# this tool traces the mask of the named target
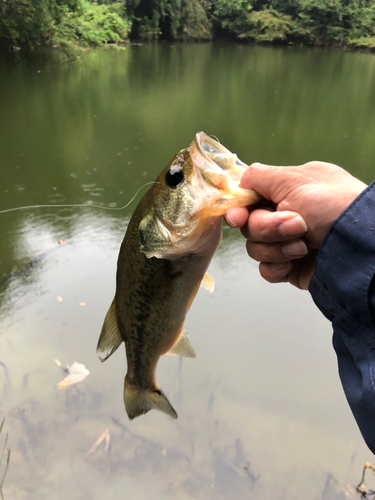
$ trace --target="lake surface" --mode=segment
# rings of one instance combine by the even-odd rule
[[[132,204],[119,212],[92,208],[37,208],[0,214],[0,310],[0,419],[5,418],[0,449],[8,432],[12,458],[3,489],[5,500],[193,499],[332,500],[356,498],[350,486],[359,482],[364,463],[374,458],[363,442],[341,388],[331,338],[331,325],[314,306],[309,295],[284,284],[270,285],[259,277],[257,264],[248,259],[240,232],[224,227],[224,239],[209,269],[217,285],[213,294],[200,290],[185,324],[199,357],[193,360],[167,356],[159,362],[157,379],[179,414],[177,422],[154,410],[130,423],[123,407],[123,385],[126,363],[123,347],[102,365],[94,352],[103,321],[114,294],[117,254],[130,216],[146,187]],[[25,55],[20,52],[18,60],[0,59],[0,210],[30,205],[88,204],[119,208],[127,204],[140,187],[155,178],[177,151],[188,146],[199,129],[215,136],[246,163],[257,161],[280,165],[300,164],[315,158],[336,163],[368,182],[373,181],[375,154],[375,56],[321,49],[256,47],[245,45],[195,44],[130,45],[124,50],[95,50],[73,63],[59,63],[54,54]],[[84,381],[63,391],[56,388],[63,375],[55,360],[65,365],[82,362],[91,373]],[[92,448],[101,435],[104,441]]]

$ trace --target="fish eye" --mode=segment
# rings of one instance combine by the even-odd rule
[[[184,175],[182,169],[177,169],[171,168],[167,173],[165,177],[165,180],[168,186],[173,188],[178,186],[183,180],[184,179]]]

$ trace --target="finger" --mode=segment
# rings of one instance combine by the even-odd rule
[[[262,208],[253,210],[249,215],[247,223],[242,230],[243,235],[250,241],[259,242],[280,242],[298,237],[304,235],[307,231],[307,225],[302,217],[295,212],[287,211],[277,212]]]
[[[261,262],[259,265],[259,271],[261,276],[267,281],[271,283],[275,283],[286,282],[288,281],[288,275],[292,269],[292,263],[289,261],[281,264],[279,263],[265,263]]]
[[[253,259],[259,262],[279,263],[301,258],[308,254],[308,248],[305,242],[301,239],[296,239],[281,243],[263,243],[247,241],[246,244],[246,248],[249,256]]]
[[[317,254],[317,250],[311,250],[310,248],[309,254],[305,257],[297,261],[293,261],[293,267],[292,271],[288,275],[288,281],[295,286],[303,290],[307,290],[309,286],[312,277],[315,271],[315,263]]]
[[[241,208],[235,208],[228,210],[226,214],[225,215],[225,219],[227,223],[230,227],[238,228],[242,228],[246,223],[248,219],[249,215],[249,211],[248,209],[244,207],[239,207]]]
[[[293,167],[279,167],[266,165],[259,163],[254,163],[248,167],[242,176],[240,186],[246,189],[251,189],[256,191],[265,198],[277,204],[280,200],[280,186],[285,186],[285,178],[286,170]]]
[[[267,281],[271,283],[288,282],[298,288],[306,291],[308,288],[315,269],[315,262],[317,251],[313,250],[305,257],[300,259],[278,263],[269,263],[261,262],[259,265],[259,270],[262,277]]]

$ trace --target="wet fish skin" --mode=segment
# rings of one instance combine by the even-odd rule
[[[169,353],[191,357],[196,356],[183,328],[184,320],[221,238],[221,226],[222,216],[230,206],[246,205],[258,201],[259,196],[255,193],[237,187],[244,168],[234,154],[230,159],[231,165],[221,156],[219,162],[211,161],[201,148],[216,148],[214,141],[201,132],[190,147],[178,153],[158,177],[156,182],[144,196],[132,216],[118,258],[116,291],[115,298],[105,320],[97,348],[99,356],[103,362],[125,341],[128,371],[125,378],[124,399],[126,410],[130,419],[156,408],[177,419],[177,414],[155,380],[156,369],[160,356]],[[227,174],[234,171],[235,181]],[[225,154],[229,152],[219,145]]]
[[[130,404],[140,392],[146,391],[150,397],[156,398],[155,405],[164,403],[166,413],[177,419],[177,414],[164,398],[155,380],[155,371],[160,356],[170,351],[180,335],[188,308],[198,290],[201,281],[207,269],[221,238],[221,217],[217,217],[213,238],[210,239],[210,243],[198,252],[185,255],[173,260],[153,257],[149,258],[139,249],[138,236],[138,229],[149,200],[146,195],[136,210],[132,218],[119,253],[117,277],[117,289],[115,299],[115,306],[119,329],[126,346],[128,372],[126,376],[124,397],[126,409],[130,419],[140,414],[141,409]],[[146,411],[149,405],[143,405]]]

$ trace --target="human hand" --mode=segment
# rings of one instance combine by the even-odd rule
[[[271,283],[288,282],[302,289],[307,289],[315,268],[315,258],[325,235],[334,221],[367,186],[340,167],[329,163],[315,161],[294,167],[275,167],[255,163],[248,167],[241,179],[241,187],[257,191],[269,202],[262,207],[237,208],[228,210],[225,218],[229,226],[242,228],[241,231],[247,240],[246,245],[248,255],[260,263],[259,268],[261,276]]]

